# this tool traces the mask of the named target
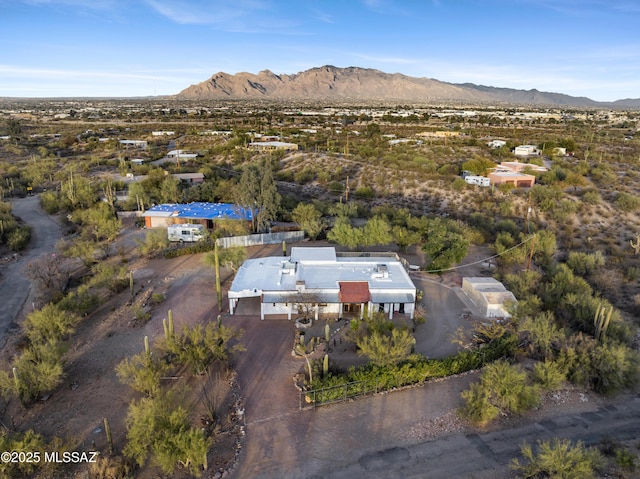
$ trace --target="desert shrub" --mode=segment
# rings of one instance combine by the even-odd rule
[[[143,352],[123,360],[116,366],[116,372],[120,382],[129,386],[136,391],[141,392],[151,397],[156,396],[160,390],[160,378],[166,375],[170,368],[168,364],[160,358],[154,357],[151,352],[143,351]]]
[[[135,476],[135,464],[126,458],[119,456],[99,456],[96,461],[91,463],[89,467],[89,477],[92,479],[133,479]]]
[[[21,251],[26,248],[30,240],[31,236],[31,228],[27,226],[21,226],[8,233],[6,242],[8,247],[13,251]]]
[[[566,379],[566,376],[562,366],[558,363],[553,361],[545,361],[534,364],[533,377],[534,383],[538,385],[545,390],[555,390],[559,388]]]
[[[169,242],[166,230],[162,229],[151,229],[146,233],[144,241],[138,241],[138,248],[141,253],[147,255],[151,255],[159,252],[166,248],[169,244]]]
[[[596,190],[591,190],[586,192],[585,192],[583,196],[582,197],[583,202],[590,205],[596,205],[601,203],[602,199],[598,191]]]
[[[31,429],[24,432],[10,434],[3,430],[0,434],[0,450],[5,451],[20,453],[34,454],[31,462],[27,461],[6,461],[4,460],[0,462],[0,477],[7,478],[30,477],[53,477],[60,464],[53,461],[44,461],[44,453],[58,452],[62,458],[62,451],[73,449],[67,444],[65,445],[61,439],[55,437],[48,443],[41,434],[36,433]],[[35,459],[37,453],[38,460]]]
[[[37,400],[45,393],[51,391],[61,383],[64,375],[62,364],[62,358],[65,348],[62,343],[54,341],[43,343],[30,344],[13,363],[11,375],[5,371],[0,371],[0,391],[5,400],[16,396],[24,406]]]
[[[190,368],[193,374],[201,375],[207,372],[209,366],[214,360],[228,361],[232,353],[243,351],[244,347],[237,342],[244,334],[243,330],[224,325],[219,322],[209,322],[206,326],[198,325],[191,327],[185,326],[179,335],[168,335],[161,344],[161,348],[174,357],[176,362]]]
[[[569,254],[566,264],[577,274],[584,276],[591,274],[601,267],[605,265],[605,259],[601,252],[597,251],[593,253],[586,253],[571,251]]]
[[[73,313],[65,310],[54,304],[48,304],[39,310],[34,311],[28,315],[24,322],[24,326],[27,336],[32,343],[46,343],[52,341],[60,341],[75,331],[75,327],[79,321],[79,317]]]
[[[520,343],[530,356],[539,359],[553,359],[555,351],[559,349],[562,342],[565,337],[565,333],[558,327],[553,313],[549,311],[545,311],[533,317],[528,317],[521,321],[517,327],[520,338]]]
[[[539,441],[535,452],[529,444],[525,443],[521,446],[521,453],[526,462],[521,464],[517,458],[512,461],[511,468],[515,470],[525,478],[551,477],[561,479],[587,479],[596,477],[595,472],[599,465],[602,464],[603,458],[597,450],[592,448],[586,448],[580,441],[573,445],[570,440],[557,438],[552,441]]]
[[[61,210],[61,204],[59,194],[53,191],[45,191],[40,194],[40,204],[43,210],[49,214],[54,214]]]
[[[614,205],[619,209],[625,212],[632,212],[637,210],[640,206],[640,198],[625,192],[619,192],[616,197],[614,201]]]
[[[491,403],[491,393],[489,389],[483,387],[481,383],[477,382],[471,384],[469,388],[461,393],[464,404],[459,411],[460,415],[479,426],[483,426],[487,424],[497,417],[500,413],[500,409]]]
[[[539,403],[539,395],[535,387],[528,385],[528,380],[526,372],[516,365],[511,365],[502,359],[487,366],[482,374],[481,383],[484,387],[488,388],[491,393],[490,401],[504,412],[512,412],[518,414],[535,406]]]
[[[185,467],[191,475],[198,477],[202,474],[210,441],[199,428],[193,427],[190,422],[189,413],[173,396],[161,395],[153,398],[143,398],[130,404],[127,416],[127,443],[123,451],[124,455],[133,459],[140,466],[144,466],[151,458],[151,462],[158,465],[164,474],[172,475],[179,463]]]

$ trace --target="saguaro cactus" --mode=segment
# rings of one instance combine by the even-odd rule
[[[109,454],[113,454],[114,451],[111,431],[109,423],[106,417],[104,419],[105,434],[106,433],[109,451]]]
[[[637,255],[640,253],[640,234],[637,234],[636,237],[635,244],[633,240],[630,240],[630,244],[631,246],[634,250],[634,254]]]
[[[325,377],[328,375],[329,371],[329,358],[328,354],[325,354],[323,360],[323,377]]]
[[[599,304],[595,314],[594,321],[595,331],[594,335],[596,340],[599,341],[603,339],[609,326],[613,311],[612,306],[607,312],[606,308]]]

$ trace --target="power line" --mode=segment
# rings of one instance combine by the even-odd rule
[[[508,252],[525,244],[533,239],[536,235],[535,234],[518,244],[500,253],[494,255],[474,262],[456,266],[444,269],[432,270],[428,270],[424,272],[428,273],[436,273],[455,270],[478,264],[500,256]]]

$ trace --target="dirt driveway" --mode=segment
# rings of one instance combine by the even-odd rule
[[[32,228],[30,245],[23,255],[10,256],[0,264],[0,305],[0,347],[5,344],[7,331],[14,326],[13,322],[19,320],[24,306],[33,300],[31,293],[32,289],[31,284],[25,273],[27,265],[32,261],[42,255],[54,253],[57,241],[62,237],[61,229],[58,223],[41,209],[38,196],[28,196],[24,198],[11,200],[13,214],[21,219]]]

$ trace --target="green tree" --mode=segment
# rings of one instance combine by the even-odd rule
[[[322,212],[317,209],[313,204],[309,204],[299,203],[292,212],[292,220],[302,228],[312,240],[315,240],[325,227],[325,225],[322,219]]]
[[[50,303],[39,310],[34,311],[28,315],[24,322],[24,326],[27,336],[32,343],[46,343],[52,341],[61,341],[73,332],[80,319],[77,315],[63,310],[54,304]]]
[[[75,211],[72,215],[72,220],[80,223],[83,227],[83,237],[91,239],[96,242],[104,241],[111,242],[116,238],[122,227],[122,223],[115,215],[107,203],[102,202],[90,208]]]
[[[419,243],[421,239],[420,233],[401,226],[397,225],[393,227],[391,233],[392,233],[393,239],[403,253],[406,253],[408,249],[411,245]]]
[[[481,176],[486,176],[490,170],[496,167],[496,163],[490,160],[480,157],[476,157],[472,159],[467,161],[462,164],[462,171],[469,171],[476,175]]]
[[[330,241],[349,248],[353,249],[363,244],[362,229],[352,227],[349,220],[347,217],[338,216],[335,221],[334,225],[327,234],[327,239]]]
[[[275,181],[271,164],[266,159],[261,162],[248,164],[245,166],[237,188],[235,191],[235,202],[239,205],[252,213],[252,229],[254,232],[265,231],[273,220],[275,220],[280,207],[281,196],[278,192]]]
[[[415,344],[415,339],[410,331],[405,329],[394,329],[388,334],[376,331],[360,339],[357,343],[359,350],[359,354],[367,356],[373,364],[381,366],[387,366],[394,365],[410,356],[412,348]]]
[[[171,367],[161,358],[156,358],[151,351],[144,351],[136,355],[123,359],[116,367],[116,372],[120,382],[128,385],[136,391],[141,392],[151,397],[157,396],[160,391],[160,379],[166,375]]]
[[[169,243],[167,232],[164,228],[152,229],[147,231],[144,240],[136,239],[138,245],[137,247],[142,254],[149,255],[159,252],[168,247]]]
[[[430,257],[431,260],[428,266],[428,270],[435,271],[441,270],[449,268],[453,264],[461,261],[466,255],[470,244],[467,238],[459,232],[449,223],[438,218],[428,221],[426,229],[426,240],[422,248]]]
[[[192,476],[200,476],[206,463],[206,454],[210,445],[210,441],[199,428],[191,427],[189,413],[176,399],[173,395],[164,394],[153,398],[143,398],[130,404],[127,416],[127,443],[123,451],[124,455],[133,458],[139,466],[144,466],[150,457],[153,463],[158,465],[165,474],[173,474],[178,464],[187,469]]]
[[[518,459],[514,459],[511,464],[511,468],[526,478],[532,478],[547,477],[561,479],[586,479],[595,478],[596,469],[602,464],[604,459],[596,449],[586,447],[579,441],[574,445],[567,439],[556,438],[551,441],[538,441],[538,446],[536,452],[529,444],[525,443],[521,446],[521,453],[526,462],[521,464]]]
[[[205,327],[198,325],[191,327],[185,326],[180,334],[167,339],[162,344],[162,348],[176,357],[176,361],[189,367],[194,374],[200,375],[205,373],[212,362],[216,360],[227,362],[231,354],[245,350],[243,345],[237,342],[242,338],[244,331],[224,325],[219,322],[209,322]]]
[[[387,220],[381,216],[375,216],[368,220],[362,230],[362,239],[363,241],[362,246],[386,245],[391,242],[393,238],[391,232],[391,228]]]

